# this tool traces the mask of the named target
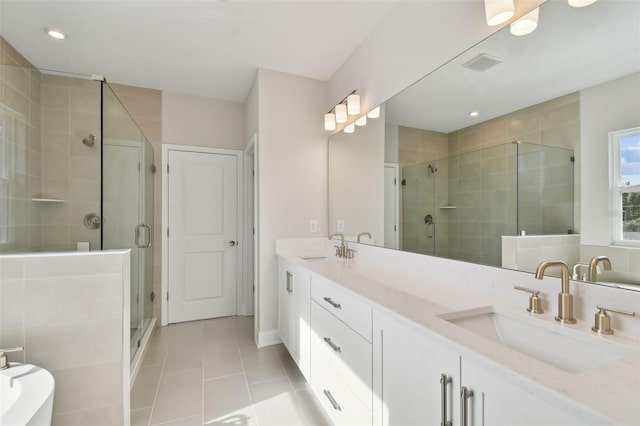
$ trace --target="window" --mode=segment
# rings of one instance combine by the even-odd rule
[[[612,191],[614,220],[613,240],[614,244],[640,246],[640,127],[610,133],[612,160],[611,164],[613,189]]]

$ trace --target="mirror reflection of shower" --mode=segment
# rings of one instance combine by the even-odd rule
[[[433,239],[435,224],[434,226],[433,217],[431,214],[427,214],[424,219],[426,230],[427,238],[431,239],[432,237]]]

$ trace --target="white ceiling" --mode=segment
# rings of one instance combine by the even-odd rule
[[[399,94],[386,103],[386,122],[400,125],[448,133],[535,104],[640,71],[640,0],[601,0],[589,7],[578,9],[569,7],[566,1],[546,2],[540,9],[539,26],[532,34],[520,37],[511,36],[508,27],[490,37]],[[504,62],[484,72],[470,71],[461,65],[481,53],[485,53],[502,58]],[[481,115],[472,119],[468,113],[477,109]]]
[[[395,1],[321,1],[315,0],[263,1],[194,1],[188,0],[176,1],[141,0],[135,1],[56,1],[1,0],[0,5],[0,34],[38,68],[90,75],[97,74],[104,75],[108,81],[240,102],[246,99],[258,67],[270,69],[327,81],[352,53],[367,37],[394,6]],[[69,37],[63,41],[53,40],[44,33],[44,27],[61,28]]]

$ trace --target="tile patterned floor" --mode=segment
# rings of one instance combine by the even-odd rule
[[[327,425],[331,424],[305,380],[283,345],[257,349],[253,339],[253,317],[232,317],[219,319],[189,322],[158,328],[153,336],[131,393],[131,426],[146,426],[165,425],[180,426],[203,425],[248,426]]]

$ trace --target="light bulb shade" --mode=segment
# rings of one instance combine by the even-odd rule
[[[331,113],[328,113],[324,115],[324,127],[326,131],[331,131],[336,129],[336,119],[335,114]]]
[[[380,115],[380,106],[377,107],[367,113],[367,117],[374,119],[379,117]]]
[[[360,114],[360,96],[356,94],[352,94],[347,97],[347,104],[348,114],[351,115],[355,115]]]
[[[494,26],[502,24],[512,18],[514,14],[514,4],[513,0],[484,0],[485,12],[487,24],[490,26]]]
[[[510,24],[510,31],[512,35],[520,36],[528,34],[532,32],[537,28],[539,15],[539,7],[530,12],[520,18],[516,21]]]
[[[336,123],[343,123],[347,122],[347,106],[344,104],[340,104],[335,107],[335,111]]]
[[[588,6],[596,2],[598,0],[568,0],[568,4],[573,7],[579,8]]]
[[[355,129],[354,123],[352,123],[350,124],[344,128],[344,132],[347,133],[354,133]]]
[[[364,115],[363,116],[359,118],[355,121],[355,125],[358,126],[365,126],[367,121],[367,117],[368,116]]]

